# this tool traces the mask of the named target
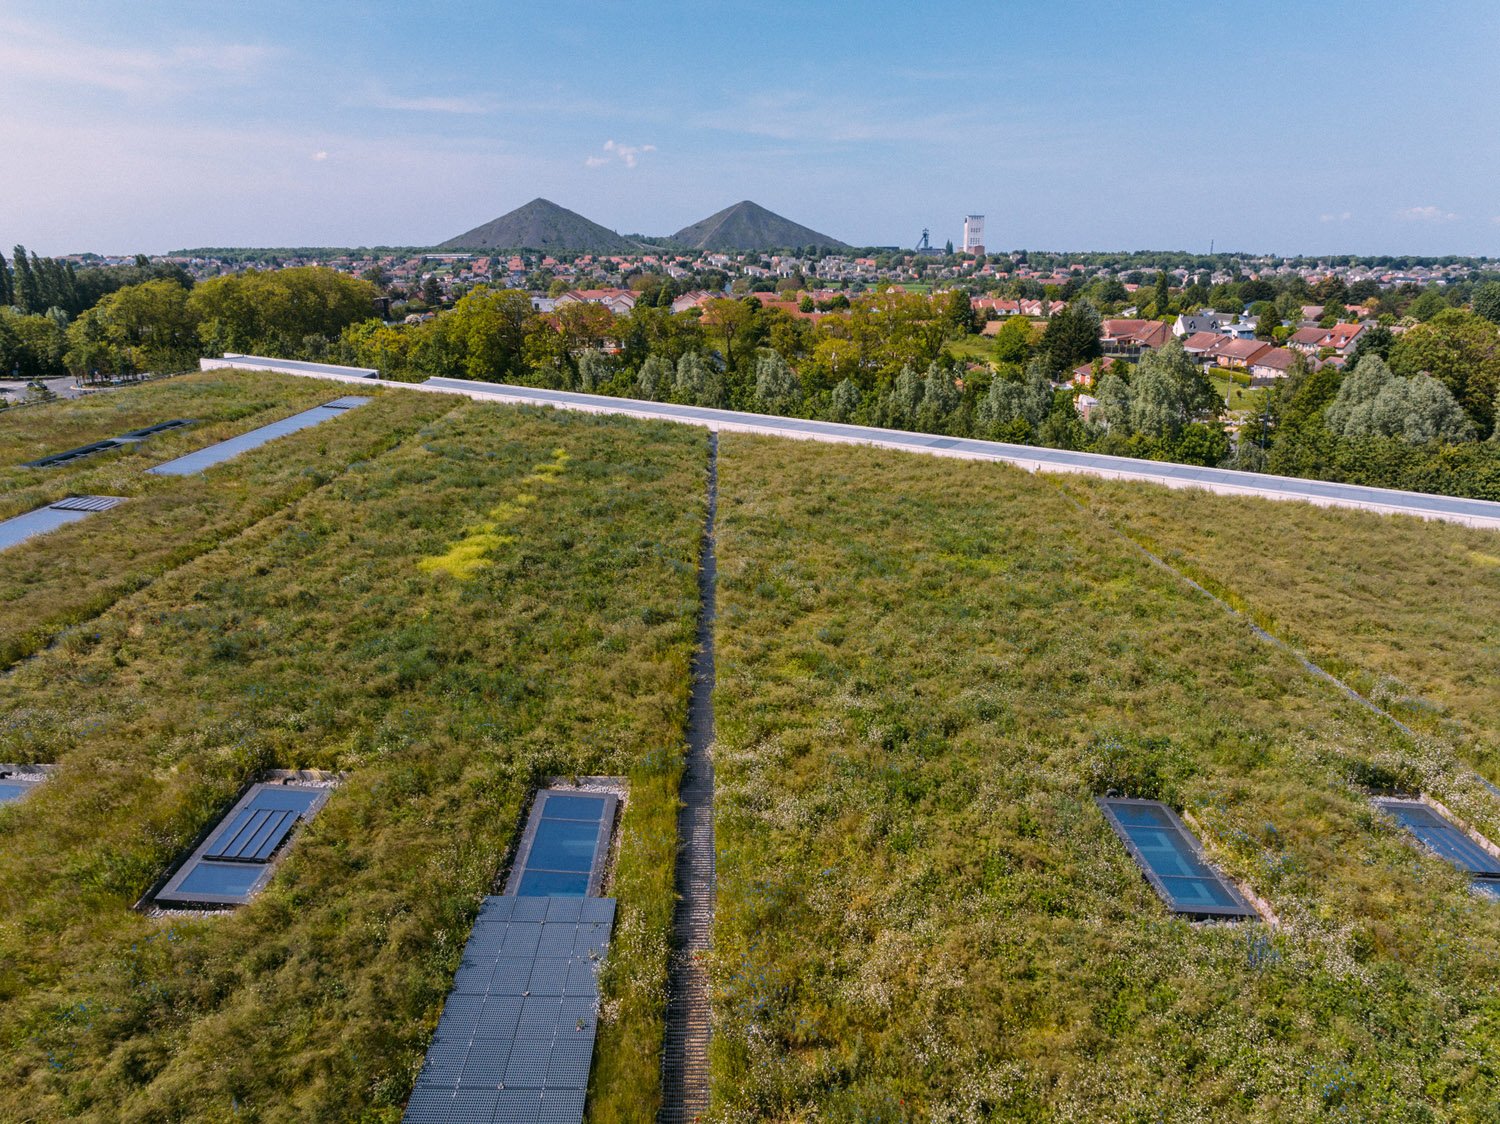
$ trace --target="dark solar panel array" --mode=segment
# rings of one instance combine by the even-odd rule
[[[196,474],[273,440],[332,419],[344,411],[369,402],[369,397],[346,396],[218,443],[146,470],[154,474],[179,476]]]
[[[1456,867],[1473,875],[1475,888],[1493,897],[1500,897],[1500,860],[1431,806],[1420,800],[1382,798],[1376,800],[1377,806],[1387,812],[1439,857]]]
[[[290,837],[299,820],[313,814],[326,798],[327,789],[293,785],[257,784],[246,793],[156,895],[156,902],[167,905],[212,906],[242,904],[259,891],[270,877],[274,857]]]
[[[1174,913],[1197,918],[1255,917],[1253,911],[1231,884],[1203,858],[1200,844],[1171,810],[1159,802],[1121,798],[1102,798],[1097,801],[1110,824],[1163,900]]]
[[[598,1017],[597,971],[608,945],[615,907],[614,899],[586,897],[520,897],[509,895],[488,897],[481,908],[404,1118],[406,1124],[531,1124],[538,1121],[575,1124],[582,1120]]]
[[[0,549],[8,549],[37,536],[82,519],[95,512],[107,510],[126,501],[121,497],[91,496],[74,496],[0,522]]]

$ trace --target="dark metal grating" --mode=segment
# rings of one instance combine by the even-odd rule
[[[97,496],[71,496],[50,505],[50,509],[60,511],[95,512],[108,510],[126,501],[124,497]]]

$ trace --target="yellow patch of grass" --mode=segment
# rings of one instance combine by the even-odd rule
[[[521,492],[490,510],[487,521],[476,525],[442,554],[421,559],[417,565],[423,573],[445,573],[459,581],[466,581],[491,564],[491,558],[499,550],[517,541],[517,536],[503,531],[522,517],[536,504],[537,496],[534,492]],[[541,487],[555,482],[564,471],[570,458],[565,449],[558,448],[553,451],[552,459],[539,465],[528,475],[521,479],[520,484]]]

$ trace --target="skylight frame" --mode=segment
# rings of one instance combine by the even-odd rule
[[[537,838],[546,823],[592,824],[590,819],[567,815],[563,805],[551,802],[573,799],[596,800],[602,802],[602,811],[593,836],[594,850],[582,894],[565,892],[557,896],[590,898],[600,896],[606,874],[619,798],[615,793],[567,788],[546,788],[537,793],[505,887],[505,894],[520,896],[555,896],[551,894],[522,894],[527,874],[550,874],[561,877],[578,875],[586,872],[533,864],[533,859],[537,846]],[[549,808],[557,808],[561,814],[549,814]]]
[[[321,424],[373,400],[370,396],[349,395],[341,397],[226,439],[147,469],[148,474],[164,476],[195,476],[281,438]]]
[[[1095,799],[1110,827],[1169,911],[1176,915],[1198,920],[1229,920],[1252,919],[1260,916],[1236,885],[1210,861],[1197,837],[1171,808],[1159,801],[1125,797],[1104,796]],[[1234,904],[1204,903],[1182,903],[1131,836],[1116,810],[1129,807],[1148,808],[1159,813],[1168,821],[1166,829],[1174,832],[1191,859],[1203,867],[1203,872],[1190,877],[1215,883]]]
[[[1448,810],[1421,796],[1372,796],[1373,805],[1385,814],[1423,851],[1454,869],[1469,876],[1471,889],[1500,900],[1500,850],[1489,840],[1458,821]],[[1416,829],[1401,813],[1414,813],[1439,821],[1436,826],[1439,831],[1450,832],[1456,837],[1446,851]],[[1459,859],[1452,851],[1460,852],[1471,860],[1472,865]]]
[[[251,784],[231,808],[218,819],[150,900],[154,904],[169,909],[222,909],[246,904],[265,888],[282,858],[293,844],[305,823],[322,809],[331,791],[328,785],[294,780],[270,780]],[[246,818],[258,811],[257,802],[263,795],[288,791],[311,794],[311,798],[277,837],[270,850],[262,857],[232,857],[231,836],[242,829]],[[238,879],[244,888],[233,892],[217,892],[192,888],[193,879],[210,875]]]

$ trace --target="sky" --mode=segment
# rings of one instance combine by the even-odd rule
[[[858,4],[635,0],[391,4],[0,0],[0,242],[45,254],[162,252],[196,246],[433,245],[541,195],[622,233],[668,234],[745,197],[852,245],[913,245],[926,226],[935,244],[959,239],[965,213],[984,213],[989,250],[1235,250],[1287,254],[1500,254],[1500,4],[1492,0],[1287,0],[1126,3],[1121,0],[859,0]]]

